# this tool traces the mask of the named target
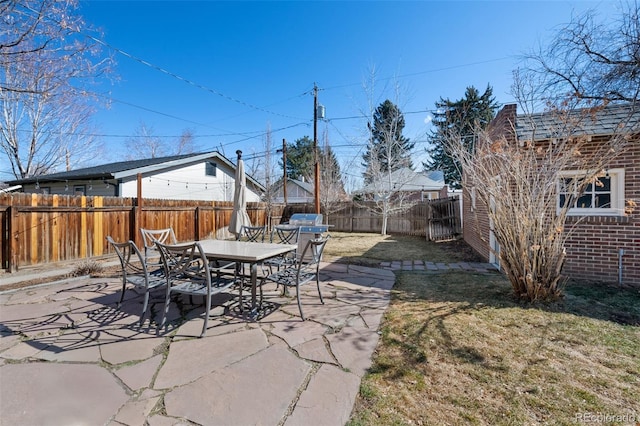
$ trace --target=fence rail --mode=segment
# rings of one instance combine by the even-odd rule
[[[0,268],[11,272],[26,266],[101,256],[111,253],[105,237],[109,235],[118,241],[131,239],[142,246],[139,228],[157,228],[173,227],[178,239],[182,241],[229,237],[227,230],[233,208],[233,202],[145,199],[139,204],[137,198],[73,196],[19,193],[15,194],[0,194]],[[382,218],[374,213],[371,206],[361,203],[345,202],[334,206],[329,213],[324,212],[324,222],[332,225],[331,230],[341,232],[381,232]],[[427,221],[431,207],[428,203],[419,203],[405,211],[388,217],[387,233],[429,236]],[[283,205],[268,205],[264,203],[248,203],[247,210],[252,223],[269,225],[284,222],[294,213],[315,212],[312,204]]]

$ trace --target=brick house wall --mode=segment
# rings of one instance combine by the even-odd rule
[[[488,261],[491,257],[490,250],[490,223],[488,215],[488,206],[479,200],[475,200],[474,192],[474,188],[468,188],[464,183],[464,175],[463,177],[463,239],[480,255]],[[507,140],[515,140],[514,130],[517,113],[517,106],[514,104],[508,104],[501,109],[491,123],[488,129],[488,134],[490,138],[497,138],[503,135],[506,135]]]
[[[619,250],[623,249],[622,262],[622,283],[627,284],[640,285],[640,136],[630,142],[629,147],[625,154],[611,163],[610,168],[625,168],[625,200],[633,200],[639,204],[633,211],[624,216],[603,216],[571,217],[567,218],[568,226],[575,225],[566,245],[567,257],[563,272],[573,278],[595,280],[607,282],[618,282],[619,274]]]
[[[617,284],[621,270],[623,284],[640,286],[640,134],[629,140],[627,151],[610,164],[608,168],[623,168],[625,173],[624,182],[625,199],[634,201],[639,205],[623,216],[571,216],[567,218],[567,229],[572,229],[566,244],[567,257],[562,273],[574,279],[591,280]],[[465,187],[463,191],[463,214],[464,222],[463,237],[466,242],[485,259],[490,259],[489,240],[490,229],[487,214],[487,207],[478,200],[472,209],[473,189]],[[516,115],[515,105],[507,105],[499,112],[489,128],[489,134],[494,137],[505,133],[509,139],[514,140],[514,126]],[[593,141],[594,146],[604,139],[595,137]],[[622,269],[618,268],[621,260]],[[620,258],[620,250],[624,251]]]
[[[486,205],[479,201],[473,204],[472,197],[473,190],[469,191],[463,188],[463,215],[463,239],[479,254],[488,261],[490,257],[489,241],[490,233],[489,219]]]

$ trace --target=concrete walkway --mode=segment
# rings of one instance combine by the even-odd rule
[[[154,324],[147,319],[142,327],[138,326],[142,298],[130,289],[120,310],[115,309],[121,286],[119,278],[70,279],[47,285],[0,293],[0,425],[163,425],[342,425],[349,419],[361,379],[371,362],[371,357],[379,338],[379,326],[396,277],[391,270],[325,263],[322,268],[322,286],[325,304],[321,306],[314,285],[304,289],[302,301],[308,320],[301,322],[295,298],[282,297],[274,287],[265,286],[267,314],[255,322],[248,321],[237,311],[234,299],[219,298],[212,313],[206,338],[195,338],[201,330],[203,308],[186,298],[171,306],[170,315],[173,326],[157,335],[155,325],[162,307],[162,291],[152,298],[150,309]]]

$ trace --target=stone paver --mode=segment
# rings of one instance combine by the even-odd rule
[[[380,262],[380,268],[384,270],[395,271],[432,271],[436,272],[445,271],[469,271],[485,273],[490,272],[496,272],[496,267],[488,263],[474,262],[457,262],[449,263],[437,262],[437,263],[421,260],[405,261]]]
[[[360,377],[354,374],[329,365],[322,365],[319,370],[313,377],[308,386],[301,395],[296,405],[296,411],[285,421],[285,426],[332,425],[342,425],[346,423],[359,389]]]
[[[276,425],[284,418],[290,405],[311,369],[311,365],[280,346],[273,346],[240,362],[206,375],[194,382],[168,392],[165,396],[165,403],[167,414],[174,417],[183,417],[201,425],[246,425],[253,424]]]
[[[167,328],[156,334],[156,325],[162,310],[162,297],[153,296],[143,326],[138,325],[142,296],[128,289],[120,310],[115,308],[120,296],[120,279],[70,279],[43,286],[0,293],[0,424],[147,424],[151,426],[178,425],[316,424],[341,425],[348,420],[362,378],[371,364],[371,357],[379,340],[379,329],[395,280],[395,271],[414,270],[429,274],[456,269],[489,273],[493,267],[480,263],[436,264],[420,260],[385,262],[377,268],[335,263],[322,263],[321,285],[325,303],[320,303],[315,286],[308,286],[300,293],[307,321],[301,321],[294,290],[289,296],[281,296],[274,287],[265,286],[266,305],[270,307],[268,314],[255,322],[248,321],[233,309],[233,300],[229,300],[229,309],[212,309],[206,336],[198,340],[203,320],[203,307],[185,300],[171,302]]]
[[[189,383],[196,380],[203,375],[219,370],[254,354],[266,348],[268,344],[266,336],[262,330],[254,329],[218,336],[208,336],[195,340],[186,340],[174,342],[170,347],[168,356],[157,377],[154,385],[155,389],[169,388],[173,386]]]
[[[53,363],[23,363],[21,364],[7,364],[0,367],[0,418],[2,425],[39,425],[52,424],[67,425],[84,424],[91,425],[106,424],[130,398],[109,371],[97,365]]]
[[[151,388],[151,381],[161,363],[163,358],[162,355],[157,355],[144,361],[131,365],[126,366],[119,369],[114,372],[131,390],[136,391],[143,388]]]

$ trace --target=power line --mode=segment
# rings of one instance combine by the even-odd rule
[[[80,34],[118,53],[144,65],[185,83],[223,98],[230,101],[240,104],[249,108],[263,112],[272,115],[280,116],[286,118],[299,120],[300,118],[274,112],[257,106],[222,93],[215,89],[203,85],[193,81],[138,57],[131,54],[89,34],[78,32]]]

